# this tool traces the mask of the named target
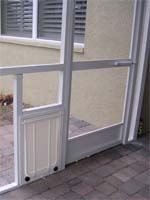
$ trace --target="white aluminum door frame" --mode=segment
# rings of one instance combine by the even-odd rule
[[[140,0],[136,0],[135,3],[134,11],[133,24],[132,33],[130,50],[130,54],[129,58],[132,59],[133,65],[132,63],[132,67],[130,67],[128,74],[128,82],[126,90],[126,101],[124,109],[124,119],[123,136],[123,144],[129,143],[128,142],[129,126],[131,119],[131,114],[133,99],[133,95],[135,82],[137,70],[138,63],[139,49],[139,44],[141,32],[142,21],[143,11],[144,1]]]
[[[143,100],[144,90],[146,78],[148,66],[148,61],[150,54],[150,0],[146,0],[144,6],[143,23],[141,35],[139,43],[139,54],[138,59],[137,72],[136,77],[134,90],[133,97],[133,101],[131,115],[131,120],[129,126],[129,130],[127,138],[129,142],[137,139],[137,136],[139,123],[141,112],[142,102]]]

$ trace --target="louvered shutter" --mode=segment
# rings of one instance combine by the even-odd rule
[[[1,7],[2,5],[2,34],[7,35],[15,36],[30,37],[32,36],[32,12],[33,10],[32,5],[32,0],[2,0]]]
[[[54,40],[60,40],[61,34],[62,14],[62,0],[39,0],[39,5],[38,24],[38,37],[40,38],[44,38]],[[83,42],[85,31],[86,14],[86,10],[87,0],[76,0],[75,11],[75,42]]]
[[[87,0],[75,0],[76,4],[75,5],[75,31],[74,29],[75,35],[75,42],[83,42],[84,38],[85,31],[86,19],[86,14],[87,4]]]
[[[39,0],[39,6],[38,23],[38,36],[41,38],[45,38],[53,40],[60,40],[61,27],[62,19],[62,0]]]

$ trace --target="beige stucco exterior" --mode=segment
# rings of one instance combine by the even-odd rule
[[[74,55],[74,60],[86,60],[105,59],[128,58],[129,54],[130,43],[133,12],[133,0],[88,0],[87,13],[87,20],[85,38],[84,49],[75,50]],[[120,122],[122,118],[126,85],[127,73],[127,69],[118,69],[116,70],[112,69],[102,70],[91,70],[80,72],[73,72],[71,108],[71,114],[78,118],[82,119],[98,127],[102,127]],[[54,63],[59,62],[60,51],[57,44],[57,47],[40,43],[23,41],[9,40],[2,38],[0,40],[0,67],[15,65],[31,64],[50,63]],[[54,73],[47,73],[26,75],[24,79],[24,102],[34,105],[39,105],[53,103],[57,100],[58,77],[58,73],[52,72]],[[11,92],[12,85],[9,77],[1,77],[0,86],[0,90],[4,93]]]

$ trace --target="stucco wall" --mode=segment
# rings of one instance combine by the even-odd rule
[[[87,13],[87,20],[84,46],[84,53],[74,53],[74,60],[112,59],[117,58],[128,58],[129,52],[131,31],[133,12],[133,0],[88,0]],[[115,70],[110,69],[106,70],[101,70],[81,72],[74,72],[73,75],[72,89],[71,108],[71,112],[74,116],[87,121],[99,127],[106,126],[121,121],[123,107],[127,73],[127,69],[121,69]],[[0,39],[0,66],[29,64],[50,63],[59,62],[59,58],[60,54],[58,49],[43,47],[32,46],[25,43],[23,44],[16,44]],[[24,101],[29,104],[36,105],[51,103],[55,102],[57,95],[57,91],[58,77],[58,73],[48,73],[46,74],[26,75],[24,82]],[[9,77],[4,84],[4,79],[2,76],[0,87],[6,87],[1,90],[6,93],[10,87]]]
[[[84,59],[90,59],[88,60],[99,59],[105,59],[124,58],[128,58],[130,45],[131,28],[132,24],[133,12],[133,8],[134,0],[88,0],[87,13],[87,18],[86,31],[85,42]]]

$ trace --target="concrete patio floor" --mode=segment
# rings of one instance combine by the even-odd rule
[[[141,141],[137,142],[139,143],[135,143],[124,146],[121,145],[106,151],[102,152],[91,157],[70,165],[63,171],[50,176],[44,178],[30,184],[22,187],[18,189],[7,193],[0,196],[0,199],[4,200],[8,199],[13,200],[21,200],[25,199],[36,200],[56,200],[113,200],[148,200],[150,197],[150,153],[148,147],[148,143]]]
[[[65,170],[50,176],[44,178],[15,190],[2,195],[0,195],[0,200],[24,200],[28,199],[33,200],[79,200],[126,200],[146,200],[150,199],[150,167],[149,134],[136,142],[125,146],[120,145],[106,151],[97,154],[93,156],[67,166]],[[0,120],[0,186],[10,183],[14,180],[13,173],[13,149],[12,118],[5,115],[1,115]],[[80,124],[77,123],[79,128],[86,128]],[[73,127],[72,132],[77,129],[72,122]],[[88,127],[90,125],[84,123],[84,125]]]

